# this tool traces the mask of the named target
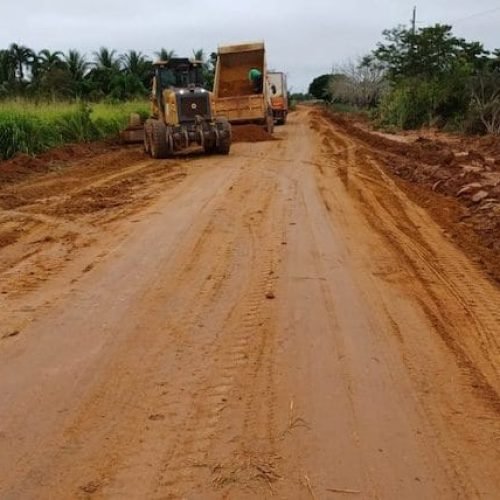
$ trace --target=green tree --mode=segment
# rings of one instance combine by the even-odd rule
[[[0,83],[11,82],[16,79],[16,62],[11,51],[9,50],[0,50]]]
[[[193,50],[193,56],[194,60],[204,62],[205,64],[206,60],[205,62],[206,56],[205,58],[205,53],[204,49],[200,49],[196,50]]]
[[[111,95],[113,85],[112,84],[114,78],[121,74],[122,63],[121,59],[117,54],[115,50],[111,50],[105,47],[101,47],[98,51],[94,53],[94,60],[93,67],[89,72],[85,80],[85,93],[92,99],[96,100]]]
[[[317,99],[329,101],[331,98],[329,85],[330,85],[331,74],[325,74],[315,78],[311,83],[309,87],[309,94],[313,96]]]
[[[38,53],[37,60],[39,65],[42,71],[47,71],[56,67],[63,67],[63,53],[59,51],[52,52],[47,49],[43,49]]]
[[[75,49],[71,49],[63,58],[65,68],[69,74],[70,84],[70,92],[73,97],[80,98],[86,95],[89,91],[87,82],[86,81],[86,76],[88,75],[91,65],[81,53]]]
[[[111,50],[105,47],[101,47],[97,52],[94,52],[94,60],[95,66],[99,69],[105,69],[113,71],[119,71],[121,68],[121,59],[116,54],[116,50]]]
[[[12,43],[9,49],[12,58],[16,67],[17,78],[19,82],[24,82],[25,70],[26,68],[32,65],[36,57],[34,53],[30,48],[14,43]]]
[[[62,70],[65,66],[62,57],[63,53],[59,51],[52,52],[47,49],[43,49],[32,57],[31,71],[32,75],[32,83],[35,87],[39,86],[41,80],[49,73],[57,69]]]
[[[389,78],[396,82],[401,79],[414,77],[425,78],[434,78],[455,71],[458,67],[465,66],[470,70],[480,68],[487,60],[488,53],[479,42],[468,42],[453,35],[451,26],[436,24],[436,25],[422,28],[414,32],[402,26],[383,32],[385,43],[379,43],[373,54],[374,59],[387,68]]]
[[[177,56],[175,50],[168,50],[162,47],[159,51],[155,52],[155,54],[159,60],[163,61],[167,61]]]
[[[121,58],[123,62],[124,72],[129,75],[133,75],[139,79],[145,87],[149,87],[151,79],[152,66],[152,62],[148,59],[140,52],[131,49],[128,53],[124,54]]]
[[[405,128],[414,128],[426,124],[461,126],[469,111],[471,100],[470,82],[474,75],[490,64],[490,55],[479,42],[469,42],[454,35],[451,26],[437,24],[414,31],[401,26],[382,32],[385,39],[372,54],[372,60],[385,69],[391,88],[382,101],[380,113],[383,122]]]
[[[215,71],[217,63],[218,56],[216,52],[212,52],[207,60],[204,65],[204,85],[206,89],[211,90],[213,89],[215,77]]]
[[[110,83],[110,87],[109,96],[118,100],[125,100],[142,97],[146,96],[148,92],[138,76],[127,72],[122,72],[114,75]]]
[[[89,69],[90,64],[82,54],[77,50],[71,49],[64,57],[64,61],[66,66],[72,77],[75,82],[82,82]]]

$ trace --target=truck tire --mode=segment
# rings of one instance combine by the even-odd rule
[[[265,127],[265,129],[268,133],[272,135],[274,131],[274,118],[271,113],[271,115],[267,115]]]
[[[150,122],[151,126],[150,141],[150,153],[153,158],[158,159],[167,158],[171,153],[169,145],[169,141],[167,135],[167,129],[164,123],[159,120],[153,119]]]

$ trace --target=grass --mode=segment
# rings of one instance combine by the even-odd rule
[[[0,159],[7,159],[19,153],[33,155],[64,144],[79,142],[88,142],[115,136],[126,126],[130,113],[138,113],[145,117],[148,113],[149,106],[146,101],[134,101],[114,104],[108,103],[97,103],[93,104],[75,103],[36,104],[28,101],[5,101],[0,103]]]

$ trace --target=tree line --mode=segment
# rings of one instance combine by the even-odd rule
[[[371,53],[360,59],[333,68],[331,73],[317,77],[311,84],[309,91],[314,97],[338,104],[369,110],[382,125],[408,129],[429,125],[467,132],[500,134],[500,49],[489,51],[479,42],[466,40],[454,35],[452,26],[437,24],[414,30],[401,25],[383,32],[383,39]]]
[[[81,99],[95,101],[110,99],[123,101],[148,95],[151,83],[153,59],[133,49],[121,55],[115,50],[104,47],[93,53],[91,58],[74,49],[64,52],[45,49],[37,51],[25,46],[13,43],[6,49],[0,50],[0,99],[19,97],[34,99]],[[192,57],[203,62],[205,79],[205,85],[210,88],[212,84],[216,54],[211,54],[208,59],[204,50],[193,50]],[[162,48],[154,54],[158,60],[167,60],[177,55],[175,51]]]

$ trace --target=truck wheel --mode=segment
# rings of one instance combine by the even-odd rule
[[[169,141],[167,135],[167,129],[163,122],[159,120],[151,120],[151,132],[150,153],[153,158],[158,159],[166,158],[170,155],[171,151],[169,145]]]
[[[265,129],[268,133],[272,135],[274,131],[274,119],[272,115],[268,115],[266,121]]]

